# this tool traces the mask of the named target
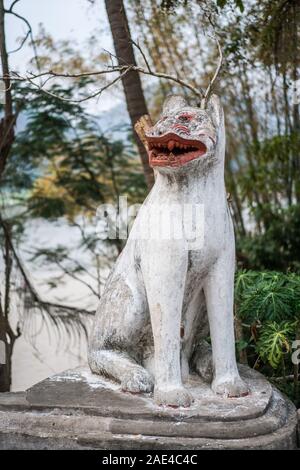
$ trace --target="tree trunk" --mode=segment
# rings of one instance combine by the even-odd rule
[[[9,325],[5,312],[8,308],[4,305],[4,309],[2,306],[2,299],[0,294],[0,357],[0,392],[6,392],[10,391],[11,381],[11,375],[12,355],[15,338],[13,333]],[[9,294],[7,294],[7,280],[8,274],[10,278],[10,267],[8,270],[6,266],[5,285],[5,297],[9,302]]]
[[[1,343],[0,366],[0,392],[6,392],[10,390],[11,382],[12,360],[13,349],[16,340],[20,334],[19,330],[17,334],[15,334],[12,329],[9,322],[10,304],[10,299],[11,277],[13,261],[10,240],[10,227],[3,222],[0,215],[0,224],[3,230],[4,239],[3,256],[5,268],[4,291],[3,299],[0,291],[0,339]],[[4,352],[4,357],[2,357],[2,352]]]
[[[16,119],[16,115],[13,114],[13,108],[11,90],[10,85],[8,61],[8,56],[6,47],[4,18],[5,16],[3,0],[0,0],[0,52],[2,68],[2,74],[4,78],[5,94],[4,117],[0,121],[0,180],[4,171],[9,153],[14,139],[14,127]]]
[[[295,182],[295,194],[297,203],[300,203],[300,185],[299,181],[300,159],[300,152],[299,148],[300,140],[299,136],[300,132],[300,124],[299,103],[293,103],[293,129],[294,135],[296,140],[293,147],[293,171],[295,175],[297,175]],[[300,6],[294,2],[293,7],[293,38],[295,42],[294,45],[293,70],[292,74],[294,83],[296,84],[298,78],[298,70],[300,61],[298,55],[298,22],[300,18]]]
[[[5,358],[0,357],[0,393],[10,391],[11,383],[12,356],[13,348],[13,344],[9,344],[7,336],[5,331],[5,327],[0,323],[0,341],[4,344],[5,352]],[[1,364],[3,358],[5,362],[5,364]]]
[[[149,165],[148,155],[143,145],[140,141],[134,129],[134,125],[141,116],[148,114],[147,108],[138,71],[131,71],[122,78],[128,111],[138,149],[141,159],[146,182],[149,189],[152,187],[154,180],[153,170]],[[136,65],[133,48],[130,38],[130,34],[129,27],[125,10],[123,0],[105,0],[106,9],[112,33],[115,51],[118,61],[120,65],[128,64],[132,65]]]

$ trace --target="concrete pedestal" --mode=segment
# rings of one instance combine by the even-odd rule
[[[180,450],[217,449],[296,449],[297,414],[294,405],[272,387],[262,375],[244,366],[240,366],[241,375],[248,384],[251,392],[247,397],[226,399],[214,395],[209,386],[197,376],[192,376],[186,385],[194,395],[195,401],[191,407],[174,409],[165,407],[158,407],[154,402],[151,394],[135,395],[122,392],[119,386],[101,377],[91,374],[88,368],[80,368],[57,375],[40,382],[24,393],[9,393],[0,395],[0,449],[112,449]]]

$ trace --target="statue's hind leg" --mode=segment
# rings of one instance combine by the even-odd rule
[[[110,377],[121,383],[122,390],[132,392],[130,393],[151,392],[153,388],[153,378],[146,369],[133,360],[130,356],[125,353],[110,349],[104,349],[94,350],[92,349],[89,353],[89,364],[92,372]]]
[[[109,377],[121,383],[122,389],[133,393],[144,392],[150,392],[153,388],[153,379],[151,375],[141,364],[144,341],[148,340],[144,337],[149,321],[149,316],[146,299],[143,288],[134,272],[130,273],[126,272],[125,277],[115,274],[106,287],[105,292],[101,300],[97,311],[93,330],[89,345],[89,364],[92,372]]]

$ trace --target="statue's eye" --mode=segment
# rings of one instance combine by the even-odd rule
[[[193,115],[192,114],[184,113],[185,114],[181,114],[178,118],[181,122],[188,122],[192,120],[193,119]]]

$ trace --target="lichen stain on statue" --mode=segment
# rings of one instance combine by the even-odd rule
[[[135,221],[124,249],[118,259],[108,280],[97,310],[94,325],[89,344],[89,364],[92,372],[104,375],[120,383],[122,390],[133,393],[154,392],[154,400],[158,405],[179,406],[190,406],[193,400],[192,391],[188,391],[185,386],[190,374],[198,374],[211,383],[212,390],[223,398],[245,396],[249,390],[240,377],[236,363],[233,318],[233,300],[235,257],[235,246],[233,226],[227,203],[224,178],[225,134],[223,110],[218,97],[212,94],[205,109],[189,106],[181,96],[168,97],[164,105],[162,115],[158,122],[145,135],[150,164],[155,172],[155,183]],[[164,205],[171,207],[182,204],[203,207],[203,242],[201,246],[189,244],[185,238],[169,238],[149,237],[155,228],[159,231],[162,219],[154,210]],[[211,348],[204,339],[209,333],[211,340]]]

